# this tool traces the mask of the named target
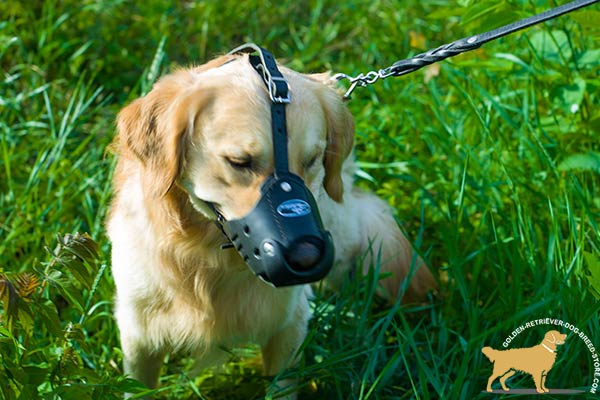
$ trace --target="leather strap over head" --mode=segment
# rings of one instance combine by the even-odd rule
[[[277,67],[275,60],[271,53],[259,46],[253,43],[247,43],[231,51],[229,54],[236,54],[242,52],[257,52],[258,55],[250,54],[249,59],[250,63],[262,78],[267,88],[271,102],[271,116],[273,137],[274,159],[275,176],[289,172],[288,163],[287,134],[285,111],[285,105],[291,102],[289,87],[287,82]]]

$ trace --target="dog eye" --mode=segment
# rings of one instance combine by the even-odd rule
[[[239,158],[225,157],[226,160],[229,165],[233,168],[239,170],[248,170],[253,168],[253,162],[252,158],[248,157],[249,158]]]
[[[302,164],[305,169],[309,169],[313,167],[319,159],[320,158],[320,154],[316,154]]]

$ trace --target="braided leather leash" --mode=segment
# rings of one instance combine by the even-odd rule
[[[355,88],[359,86],[364,87],[374,83],[378,80],[393,76],[399,76],[411,73],[426,66],[453,56],[476,49],[488,42],[534,25],[599,2],[600,0],[576,0],[566,4],[481,34],[467,37],[414,56],[410,58],[397,61],[389,67],[375,71],[371,71],[365,74],[362,73],[354,77],[341,73],[334,75],[331,79],[338,80],[346,79],[350,81],[350,86],[344,95],[344,99],[348,99]]]

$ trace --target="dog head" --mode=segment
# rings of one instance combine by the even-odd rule
[[[562,334],[559,332],[555,330],[551,330],[546,333],[544,337],[544,342],[556,346],[564,344],[567,335],[566,334]]]
[[[272,109],[263,81],[246,56],[227,55],[198,68],[181,70],[160,80],[148,95],[135,101],[120,113],[118,123],[121,153],[141,163],[140,174],[146,201],[160,201],[170,218],[185,215],[189,226],[190,204],[207,218],[217,220],[240,254],[257,275],[276,286],[282,286],[310,282],[321,278],[328,272],[333,261],[333,248],[330,234],[324,230],[313,197],[327,196],[340,203],[343,197],[342,164],[351,151],[353,136],[353,123],[349,112],[336,92],[326,84],[328,77],[321,75],[303,75],[288,69],[282,71],[289,86],[293,101],[284,109]],[[276,127],[272,126],[272,117],[284,114],[286,118],[288,158],[275,157],[273,143]],[[276,158],[279,166],[275,175],[274,162]],[[288,167],[281,170],[282,159]]]
[[[120,112],[117,123],[121,153],[129,154],[142,164],[144,188],[148,197],[161,198],[178,189],[176,183],[182,180],[188,181],[195,196],[213,204],[226,219],[242,218],[251,210],[260,198],[260,186],[273,171],[273,154],[269,99],[259,76],[247,60],[247,56],[223,56],[199,67],[180,70],[161,79],[146,96],[134,101]],[[342,164],[351,151],[354,129],[352,117],[337,92],[326,83],[328,77],[321,75],[304,75],[285,68],[280,68],[290,86],[293,101],[287,108],[288,146],[290,171],[302,177],[316,198],[324,190],[334,201],[341,202],[343,197]]]

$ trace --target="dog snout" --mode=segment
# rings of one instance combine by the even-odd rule
[[[300,240],[293,244],[288,251],[286,255],[286,260],[292,269],[299,271],[306,271],[311,269],[319,263],[323,255],[322,247],[312,241],[306,240]]]

